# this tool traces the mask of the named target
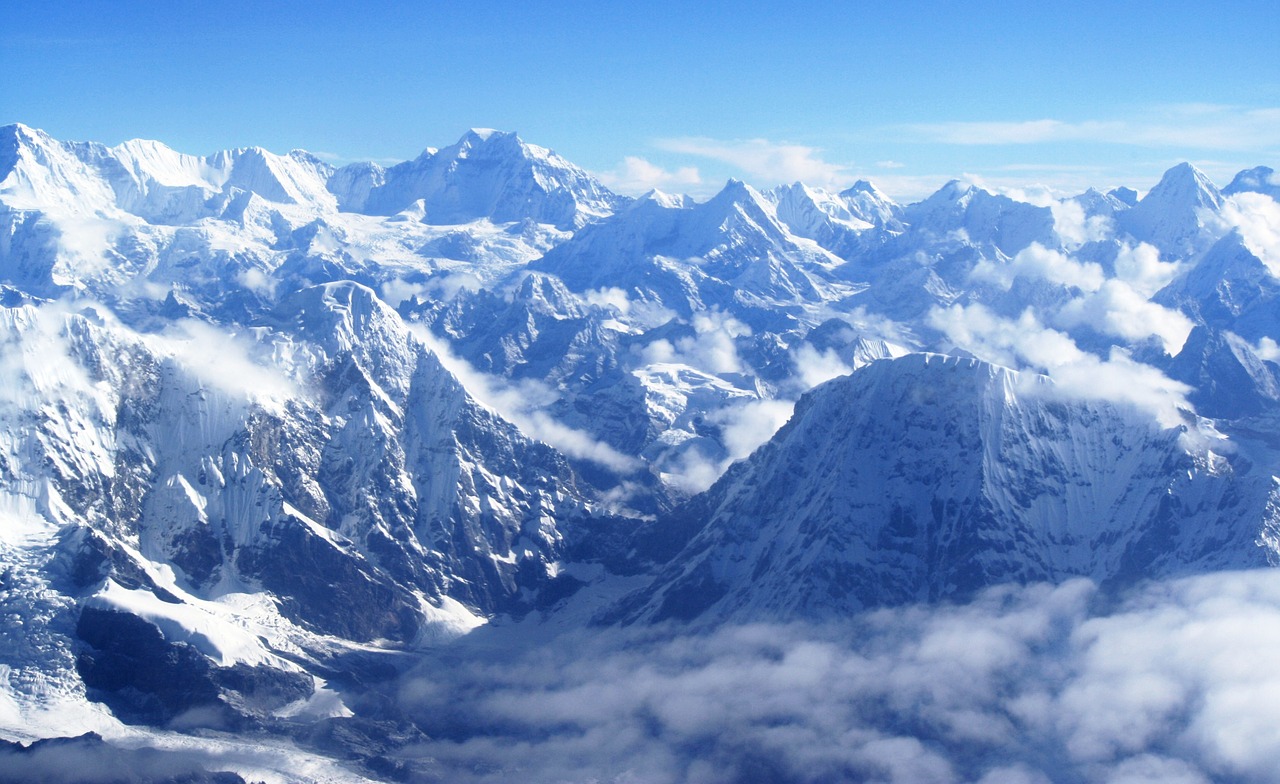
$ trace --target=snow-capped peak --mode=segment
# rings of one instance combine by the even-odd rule
[[[1150,203],[1160,208],[1182,208],[1190,204],[1199,207],[1219,208],[1222,203],[1221,193],[1206,175],[1190,163],[1183,162],[1167,170],[1160,181],[1139,203],[1143,205]]]
[[[464,140],[474,138],[482,141],[486,141],[496,135],[504,136],[508,135],[515,136],[513,132],[504,132],[489,128],[478,128],[474,127],[469,129],[463,138]]]
[[[637,198],[635,204],[655,204],[665,209],[684,209],[693,205],[690,197],[683,195],[670,194],[655,188],[650,190]]]
[[[873,182],[865,179],[859,179],[846,189],[840,192],[841,196],[848,197],[858,194],[868,194],[882,200],[890,201],[889,197],[884,194]]]
[[[874,222],[864,219],[843,196],[834,194],[797,182],[791,185],[780,186],[768,192],[767,196],[774,204],[777,216],[795,235],[811,239],[829,249],[839,246],[845,235],[854,234],[874,227]]]
[[[1253,192],[1260,193],[1270,196],[1274,199],[1280,200],[1280,177],[1272,168],[1265,166],[1259,166],[1239,172],[1222,192],[1227,195],[1233,195],[1243,192]]]
[[[523,142],[515,133],[471,128],[453,145],[383,170],[345,168],[338,173],[334,189],[345,209],[375,215],[393,215],[422,200],[424,222],[443,225],[467,223],[484,217],[498,223],[526,219],[570,229],[614,212],[625,200],[609,191],[589,174],[550,150]]]
[[[1137,191],[1131,188],[1124,186],[1119,186],[1108,191],[1107,194],[1122,203],[1130,207],[1135,206],[1139,199],[1139,195]]]
[[[1217,212],[1223,205],[1223,196],[1206,175],[1189,163],[1183,162],[1166,171],[1158,184],[1132,208],[1124,212],[1120,220],[1121,226],[1137,240],[1151,243],[1169,257],[1183,257],[1203,248],[1204,211]]]

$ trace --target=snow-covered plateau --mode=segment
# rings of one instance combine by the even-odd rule
[[[735,179],[706,201],[658,192],[626,198],[550,150],[483,128],[402,164],[332,166],[312,154],[245,148],[197,157],[142,139],[115,145],[62,141],[17,124],[0,131],[0,781],[728,781],[1273,781],[1280,775],[1279,682],[1265,663],[1280,636],[1280,180],[1267,166],[1242,171],[1222,190],[1189,163],[1175,166],[1141,195],[1128,187],[1034,200],[955,180],[917,204],[898,204],[865,180],[838,192],[796,183],[762,191]]]

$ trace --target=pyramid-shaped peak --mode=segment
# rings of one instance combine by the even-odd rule
[[[1193,177],[1207,180],[1207,177],[1199,169],[1189,162],[1184,161],[1173,166],[1165,172],[1164,177],[1167,178],[1171,176],[1179,178]]]
[[[743,181],[736,178],[730,178],[720,192],[709,200],[707,204],[722,204],[726,205],[746,203],[763,204],[763,198],[759,192]]]
[[[4,126],[0,126],[0,137],[11,138],[32,137],[38,134],[44,136],[43,132],[21,123],[13,123]]]
[[[841,196],[854,195],[862,193],[872,195],[878,198],[887,200],[888,197],[872,182],[865,179],[859,179],[848,188],[841,192]]]
[[[1142,201],[1164,204],[1185,204],[1190,203],[1196,206],[1221,206],[1221,193],[1205,174],[1188,162],[1183,162],[1166,171],[1160,181]]]
[[[824,188],[813,186],[797,180],[790,185],[780,185],[774,191],[778,193],[793,192],[804,194],[812,198],[821,198],[829,193]]]
[[[666,209],[680,209],[690,206],[689,197],[684,195],[670,194],[655,188],[648,191],[636,199],[635,204],[638,206],[648,204],[653,204]]]
[[[926,199],[923,204],[933,205],[966,203],[975,193],[986,192],[970,181],[958,179],[952,179],[945,184],[937,191]]]
[[[749,198],[756,201],[765,201],[762,193],[749,183],[735,178],[730,178],[722,190],[722,193],[732,193],[741,198]]]
[[[706,207],[714,211],[728,211],[735,207],[746,208],[750,212],[770,214],[774,211],[772,205],[754,188],[748,184],[735,178],[730,178],[722,190],[706,203]]]

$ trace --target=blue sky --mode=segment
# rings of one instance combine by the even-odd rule
[[[20,120],[61,138],[110,142],[150,137],[192,154],[254,144],[280,152],[301,147],[341,161],[362,159],[401,160],[450,143],[472,126],[517,130],[526,140],[552,148],[626,192],[655,186],[706,194],[732,175],[762,187],[797,178],[834,187],[868,176],[896,197],[916,198],[961,175],[1004,187],[1150,186],[1170,164],[1190,159],[1223,184],[1236,170],[1261,163],[1280,169],[1280,2],[1113,2],[1034,3],[956,2],[768,3],[440,2],[352,4],[318,0],[306,3],[80,2],[8,3],[0,36],[0,124]]]

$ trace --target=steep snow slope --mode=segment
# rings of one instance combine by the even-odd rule
[[[373,292],[352,282],[304,289],[281,302],[268,325],[220,337],[212,327],[184,321],[167,334],[140,336],[102,312],[73,313],[53,304],[30,303],[3,309],[5,357],[13,382],[6,386],[0,448],[6,567],[16,576],[7,600],[29,628],[5,644],[9,683],[24,715],[52,701],[82,702],[86,685],[98,690],[118,714],[142,722],[167,722],[192,707],[207,706],[222,721],[271,713],[317,693],[318,662],[339,651],[368,644],[410,646],[457,634],[496,612],[527,610],[556,576],[567,533],[590,522],[591,506],[562,457],[476,404]],[[177,669],[147,680],[146,672],[177,656]]]
[[[1247,245],[1238,231],[1232,231],[1211,246],[1194,264],[1186,274],[1175,280],[1153,297],[1155,302],[1181,310],[1198,323],[1222,330],[1230,330],[1253,340],[1280,335],[1280,317],[1274,305],[1280,294],[1280,282]]]
[[[1222,195],[1206,175],[1187,162],[1169,169],[1157,185],[1136,204],[1118,218],[1120,226],[1136,240],[1154,245],[1168,258],[1181,258],[1204,248],[1205,212],[1211,213],[1220,209],[1223,203]]]
[[[1265,491],[1248,493],[1227,460],[1208,451],[1186,451],[1179,430],[1165,431],[1139,414],[1104,403],[1065,399],[1048,380],[971,360],[916,353],[897,360],[877,361],[802,398],[790,423],[748,460],[733,467],[711,490],[683,511],[693,535],[648,587],[623,603],[614,616],[629,621],[830,617],[877,605],[964,597],[987,585],[1086,576],[1103,582],[1265,564],[1268,556],[1256,543],[1263,528]]]

